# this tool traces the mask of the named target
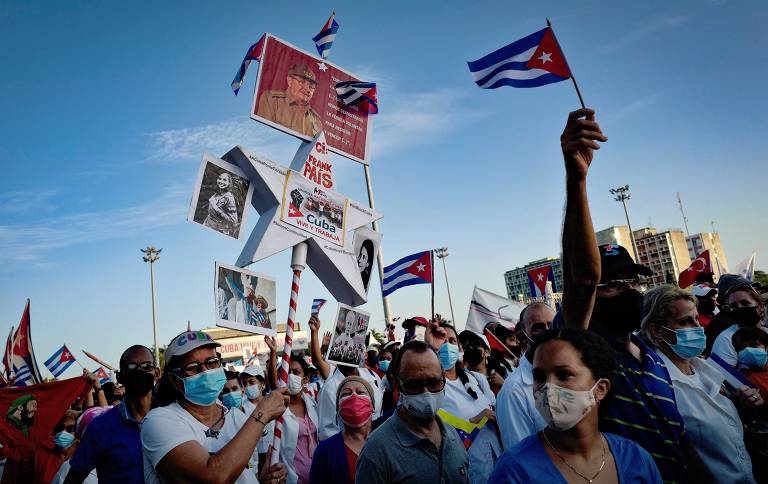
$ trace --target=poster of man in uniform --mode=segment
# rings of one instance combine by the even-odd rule
[[[367,296],[374,262],[376,258],[383,235],[365,226],[354,231],[354,236],[353,249],[356,259],[365,291]]]
[[[327,351],[326,360],[336,364],[357,367],[362,366],[366,354],[365,337],[369,327],[370,314],[347,305],[340,303],[337,314],[335,328]]]
[[[240,239],[244,230],[246,209],[252,194],[253,188],[245,173],[236,166],[205,153],[199,169],[194,192],[187,219],[192,222],[200,224],[207,228],[236,239]]]
[[[274,278],[233,266],[216,262],[215,292],[216,324],[220,326],[256,334],[275,336],[277,332],[275,320],[276,283]]]
[[[346,233],[345,226],[345,217],[348,203],[348,199],[334,191],[322,189],[296,172],[289,170],[286,177],[281,208],[281,221],[342,247],[344,246]]]
[[[257,76],[254,97],[251,110],[251,118],[308,141],[312,140],[319,131],[324,131],[330,150],[366,164],[370,124],[367,113],[352,107],[348,107],[338,100],[335,86],[340,81],[360,81],[360,79],[330,63],[297,48],[267,33]]]

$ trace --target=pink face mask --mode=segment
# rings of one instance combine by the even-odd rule
[[[371,419],[373,408],[370,398],[356,394],[352,394],[340,400],[339,409],[339,413],[345,425],[352,428],[359,428]]]

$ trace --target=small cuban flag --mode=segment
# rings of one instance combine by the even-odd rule
[[[92,371],[92,375],[98,379],[100,385],[101,384],[102,385],[110,381],[110,377],[109,375],[103,367],[99,367],[98,369],[93,372]]]
[[[321,309],[326,303],[327,301],[324,299],[314,299],[312,304],[311,315],[318,315]]]
[[[338,99],[346,106],[355,106],[359,110],[370,114],[374,114],[378,113],[376,84],[371,82],[349,81],[338,82],[335,87]]]
[[[67,347],[64,344],[59,350],[54,353],[51,357],[44,362],[45,365],[56,379],[67,370],[75,361],[74,357]]]
[[[335,20],[335,12],[333,12],[328,20],[321,30],[313,39],[316,45],[317,50],[319,54],[323,59],[327,59],[329,53],[336,36],[336,34],[339,28],[339,24]]]
[[[258,42],[250,46],[233,81],[232,80],[231,87],[237,97],[240,88],[244,82],[244,79],[248,68],[252,60],[260,62],[266,35],[263,35]]]
[[[566,80],[572,78],[572,73],[551,27],[549,26],[539,31],[501,48],[475,61],[468,62],[469,69],[476,84],[482,89],[495,89],[502,86],[508,86],[522,88],[536,87]]]

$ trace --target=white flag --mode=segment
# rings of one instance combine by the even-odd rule
[[[491,322],[498,322],[511,329],[516,325],[519,320],[521,312],[525,306],[523,303],[506,298],[485,290],[475,287],[473,293],[466,324],[466,329],[470,330],[478,334],[482,334],[486,325]]]
[[[754,272],[755,264],[756,252],[753,252],[750,256],[738,264],[735,269],[733,273],[743,277],[750,281],[753,281]]]

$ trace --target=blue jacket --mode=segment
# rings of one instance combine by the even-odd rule
[[[314,453],[310,473],[310,484],[354,484],[348,482],[348,463],[346,455],[346,449],[342,433],[342,431],[320,442]]]

